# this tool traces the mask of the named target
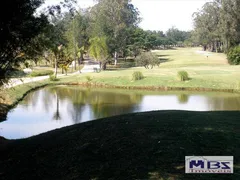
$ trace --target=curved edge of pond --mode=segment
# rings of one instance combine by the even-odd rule
[[[9,104],[4,104],[4,102],[0,104],[2,106],[0,110],[0,122],[6,120],[7,113],[12,109],[29,93],[38,89],[43,88],[47,86],[66,85],[80,86],[85,87],[105,88],[119,89],[134,90],[163,91],[186,91],[205,92],[221,92],[236,93],[240,93],[240,91],[235,89],[218,89],[214,88],[194,87],[181,87],[161,86],[130,86],[112,85],[100,83],[83,82],[79,83],[80,82],[73,83],[49,82],[45,82],[45,83],[37,85],[35,85],[31,87],[30,83],[26,84],[28,85],[28,89],[19,96],[21,97],[14,100],[13,99],[13,103]],[[19,87],[14,87],[17,88]]]

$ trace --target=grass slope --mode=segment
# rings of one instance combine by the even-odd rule
[[[92,83],[98,83],[119,86],[149,86],[186,87],[195,88],[230,89],[240,89],[240,66],[231,66],[227,64],[226,55],[219,53],[209,53],[208,58],[203,54],[197,53],[200,48],[180,48],[176,50],[160,50],[154,51],[163,62],[160,66],[153,69],[146,69],[142,67],[130,68],[118,68],[112,69],[99,73],[94,73],[82,74],[66,77],[61,77],[60,81],[54,82],[47,80],[39,82],[22,85],[8,90],[0,91],[0,103],[10,104],[21,98],[23,94],[30,90],[31,88],[35,88],[44,84],[78,83],[82,83],[87,82],[86,76],[90,76],[93,77]],[[191,79],[189,80],[191,81],[181,82],[177,79],[177,71],[187,70]],[[145,77],[144,79],[137,81],[132,81],[131,77],[134,71],[141,71]]]
[[[239,122],[240,112],[199,112],[177,111],[159,111],[118,116],[67,127],[26,139],[5,142],[0,151],[1,155],[0,162],[0,179],[10,180],[11,179],[34,179],[55,180],[92,179],[99,180],[114,179],[119,180],[126,179],[163,179],[174,180],[178,179],[191,180],[218,180],[222,179],[229,180],[235,180],[240,179],[240,132],[239,132],[240,120]],[[227,175],[195,174],[184,174],[184,161],[185,157],[190,155],[229,156],[234,156],[235,165],[234,174]]]

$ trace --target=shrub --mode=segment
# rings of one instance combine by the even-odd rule
[[[90,82],[94,79],[90,76],[86,76],[85,79],[86,77],[87,82]]]
[[[237,46],[229,50],[228,54],[227,52],[227,57],[229,64],[234,65],[239,65],[240,63],[240,46]]]
[[[42,76],[51,75],[55,73],[51,70],[37,70],[39,71],[34,71],[29,75],[33,77]]]
[[[177,77],[178,75],[178,79],[181,81],[185,81],[189,80],[189,77],[187,72],[185,71],[179,71]]]
[[[58,81],[58,80],[54,74],[50,75],[49,76],[49,80],[52,81]]]
[[[149,69],[149,67],[154,68],[152,67],[156,65],[158,66],[160,65],[160,61],[157,56],[150,52],[143,52],[145,53],[141,53],[138,57],[137,55],[136,62],[137,66],[143,66],[147,69]]]
[[[142,73],[143,72],[137,71],[135,71],[132,75],[132,80],[134,80],[134,81],[143,79],[144,77]]]

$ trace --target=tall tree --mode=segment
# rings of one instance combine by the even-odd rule
[[[220,12],[221,24],[221,31],[223,39],[225,45],[225,49],[227,49],[227,50],[231,47],[239,44],[240,42],[240,25],[239,27],[240,21],[240,1],[238,0],[217,0],[217,1],[221,6]]]
[[[5,72],[9,69],[14,65],[22,61],[23,59],[21,54],[24,47],[28,45],[32,38],[36,37],[43,29],[48,23],[47,17],[41,13],[39,16],[33,16],[36,10],[43,2],[43,0],[5,0],[0,7],[0,40],[1,38],[0,45],[0,78],[3,79]]]
[[[198,12],[194,14],[195,29],[196,33],[195,34],[200,42],[203,44],[205,50],[207,49],[211,51],[218,51],[219,49],[219,42],[221,41],[220,30],[220,8],[219,3],[215,1],[216,2],[209,2],[204,5],[201,11]]]
[[[83,61],[83,56],[85,52],[88,48],[89,44],[88,27],[88,20],[86,15],[85,12],[81,10],[76,13],[68,27],[66,32],[65,34],[66,38],[68,41],[67,46],[70,51],[72,55],[72,57],[75,61],[75,71],[76,69],[76,59],[78,59],[78,63],[80,66],[82,59]]]
[[[214,0],[214,1],[206,3],[200,11],[196,12],[193,16],[194,18],[195,30],[193,34],[204,47],[204,50],[209,49],[207,50],[214,51],[223,50],[226,52],[231,47],[240,44],[240,26],[239,28],[240,20],[240,0]]]
[[[126,44],[126,38],[124,38],[123,33],[126,33],[125,29],[129,27],[134,26],[139,22],[138,13],[137,9],[132,5],[130,0],[111,0],[113,1],[105,0],[98,0],[98,4],[93,7],[91,11],[92,27],[93,37],[97,36],[101,36],[103,35],[107,37],[109,49],[112,54],[113,54],[115,62],[115,66],[117,63],[118,54]]]

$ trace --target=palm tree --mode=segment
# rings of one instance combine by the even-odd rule
[[[106,37],[95,37],[93,38],[92,38],[88,41],[90,42],[89,53],[96,61],[99,61],[100,66],[104,71],[106,68],[107,60],[109,56],[108,49],[106,42]]]

